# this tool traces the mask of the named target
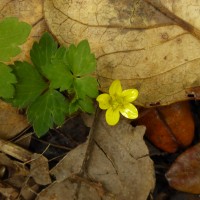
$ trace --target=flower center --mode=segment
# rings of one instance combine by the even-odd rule
[[[114,110],[118,109],[124,105],[124,98],[118,95],[113,96],[111,97],[111,101],[110,104],[113,109]]]

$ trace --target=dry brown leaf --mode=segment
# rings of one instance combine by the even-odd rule
[[[0,3],[0,19],[5,18],[3,17],[13,16],[17,17],[22,21],[24,21],[32,25],[32,30],[29,37],[28,41],[23,45],[22,46],[22,53],[12,60],[29,60],[29,52],[31,48],[34,41],[39,39],[42,34],[47,28],[43,15],[43,0],[11,0],[13,1],[7,0],[1,0]]]
[[[1,198],[4,199],[13,200],[17,199],[18,195],[19,195],[19,191],[17,189],[10,185],[0,181],[0,190]]]
[[[29,126],[29,125],[25,116],[19,113],[19,112],[15,107],[14,109],[11,105],[4,102],[0,100],[0,138],[3,139],[8,139],[12,138],[18,134],[22,131],[27,127]]]
[[[70,151],[67,155],[68,156],[65,156],[63,160],[58,163],[56,167],[51,170],[51,174],[55,176],[58,183],[68,178],[73,174],[77,174],[81,172],[82,167],[86,154],[88,145],[88,141],[83,144],[80,145],[76,148],[76,152],[74,156],[74,151]]]
[[[172,165],[169,170],[166,174],[166,177],[168,181],[170,186],[178,190],[185,192],[196,194],[200,194],[200,143],[199,143],[194,146],[188,149],[178,157]]]
[[[8,178],[4,181],[7,183],[17,188],[19,188],[23,186],[25,182],[28,175],[29,175],[29,171],[24,164],[21,163],[17,161],[12,160],[4,154],[2,153],[0,153],[0,166],[2,170],[3,165],[6,169],[5,173],[6,173],[6,170],[8,174]],[[1,174],[1,177],[4,177],[5,175],[5,174]]]
[[[83,39],[88,39],[92,49],[97,58],[97,76],[101,86],[101,90],[106,91],[113,79],[121,79],[124,88],[136,87],[140,93],[139,97],[136,103],[143,106],[148,106],[157,104],[164,105],[183,100],[188,98],[184,89],[200,85],[200,71],[199,67],[200,61],[199,57],[200,47],[200,41],[180,26],[173,24],[175,23],[143,0],[135,1],[130,1],[122,0],[120,3],[112,0],[94,1],[87,0],[81,1],[53,0],[45,0],[44,8],[46,21],[50,29],[60,42],[65,44],[76,43]]]
[[[31,185],[24,185],[21,189],[20,194],[23,200],[32,200],[36,198],[37,193],[40,189],[39,185],[35,184]]]
[[[74,184],[67,180],[66,178],[66,180],[60,183],[55,183],[51,184],[48,188],[39,193],[38,198],[37,196],[36,200],[47,200],[51,199],[60,200],[66,199],[69,200],[74,199],[77,187],[77,184],[74,183]]]
[[[122,120],[117,126],[113,127],[107,125],[104,118],[105,113],[101,113],[98,117],[98,122],[93,128],[94,132],[90,134],[88,144],[86,143],[71,151],[52,171],[52,175],[54,175],[57,180],[38,195],[38,200],[45,200],[53,196],[58,200],[65,198],[69,200],[75,198],[75,196],[79,199],[96,200],[100,199],[107,200],[123,200],[127,199],[132,200],[132,199],[143,200],[147,198],[149,193],[154,188],[154,172],[153,163],[148,155],[148,150],[143,140],[145,129],[143,126],[133,128],[126,120]]]
[[[51,183],[51,179],[49,173],[48,159],[45,157],[43,155],[34,153],[32,156],[32,159],[30,167],[30,174],[33,178],[37,184],[44,185],[50,184]]]

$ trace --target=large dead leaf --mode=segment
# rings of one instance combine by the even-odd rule
[[[39,39],[39,38],[42,34],[47,28],[43,15],[43,0],[21,0],[23,1],[15,0],[11,0],[13,1],[7,0],[2,0],[4,1],[0,1],[0,19],[5,18],[3,17],[13,16],[17,17],[21,20],[26,22],[32,25],[32,30],[28,40],[22,47],[22,53],[13,60],[19,60],[17,59],[24,60],[29,60],[29,52],[31,48],[34,41]]]
[[[184,89],[200,85],[200,70],[199,66],[200,62],[199,56],[200,48],[199,40],[191,34],[185,29],[177,25],[170,19],[143,0],[135,1],[130,1],[124,0],[120,1],[107,0],[99,1],[81,0],[83,1],[51,0],[45,0],[44,8],[46,20],[50,29],[60,42],[65,44],[74,43],[86,38],[89,40],[91,47],[97,58],[97,74],[102,90],[106,92],[113,79],[118,79],[122,80],[123,88],[135,87],[139,89],[140,94],[136,104],[146,106],[157,104],[163,105],[182,100],[188,99]]]
[[[188,1],[182,0],[177,1],[171,0],[145,0],[163,12],[168,16],[174,20],[186,29],[190,31],[196,36],[199,38],[200,38],[200,23],[199,19],[200,5],[200,1],[198,0],[192,0]]]
[[[88,141],[84,144],[73,150],[50,172],[56,177],[56,181],[40,193],[37,199],[42,200],[50,199],[52,196],[57,200],[65,199],[72,200],[70,199],[105,200],[133,200],[142,200],[147,199],[149,192],[154,188],[154,171],[153,164],[148,155],[148,150],[143,140],[145,128],[142,126],[134,128],[125,121],[122,120],[117,126],[111,127],[107,125],[104,119],[104,114],[101,114],[98,118],[98,122],[91,132]]]

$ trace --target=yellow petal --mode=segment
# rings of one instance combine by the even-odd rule
[[[111,108],[109,108],[106,112],[106,121],[109,125],[113,125],[112,126],[117,124],[120,118],[120,114],[118,109],[114,110]]]
[[[99,102],[99,107],[104,110],[108,109],[111,105],[110,104],[110,99],[111,99],[110,95],[106,94],[100,94],[97,98],[96,100]]]
[[[122,92],[122,88],[121,84],[119,80],[114,80],[116,81],[113,81],[109,89],[109,94],[112,96],[116,94],[121,94]]]
[[[120,109],[120,113],[125,117],[130,119],[134,119],[138,117],[138,110],[137,109],[133,104],[129,103],[125,105],[124,106],[124,107]]]
[[[122,91],[122,96],[124,97],[124,101],[128,103],[128,102],[132,102],[137,99],[138,95],[138,90],[136,89],[129,89]]]

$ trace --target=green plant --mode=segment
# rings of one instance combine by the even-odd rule
[[[66,117],[79,110],[90,113],[94,112],[93,98],[98,97],[98,82],[92,75],[96,68],[96,60],[94,54],[91,53],[88,41],[84,40],[82,41],[76,46],[72,44],[68,48],[64,46],[59,47],[57,43],[49,33],[44,33],[39,42],[34,43],[30,52],[30,55],[32,63],[17,61],[12,65],[7,65],[4,63],[10,61],[11,57],[15,56],[21,52],[19,45],[23,44],[26,40],[31,30],[31,26],[24,22],[19,22],[17,18],[10,17],[0,21],[0,97],[21,109],[26,109],[27,118],[32,125],[37,136],[40,137],[47,133],[47,131],[55,125],[62,125]]]
[[[92,54],[87,40],[83,40],[76,46],[72,44],[69,48],[62,46],[58,47],[58,45],[49,33],[44,33],[39,42],[40,43],[35,42],[30,52],[32,64],[25,62],[16,62],[11,66],[17,79],[17,83],[15,83],[15,94],[12,100],[13,105],[19,108],[25,108],[28,120],[33,126],[34,130],[39,137],[40,137],[48,132],[49,128],[53,128],[54,124],[58,126],[62,124],[66,117],[80,109],[85,112],[92,113],[94,112],[94,107],[92,98],[96,98],[98,95],[98,82],[91,74],[96,70],[96,60],[94,54]]]
[[[19,22],[17,18],[13,17],[9,17],[4,19],[0,21],[0,97],[5,99],[12,98],[14,94],[14,88],[13,83],[14,85],[17,81],[15,76],[12,72],[12,69],[8,66],[7,66],[5,62],[8,62],[12,58],[19,54],[21,51],[19,45],[23,44],[26,41],[29,34],[31,30],[31,26],[28,24],[24,22]]]

